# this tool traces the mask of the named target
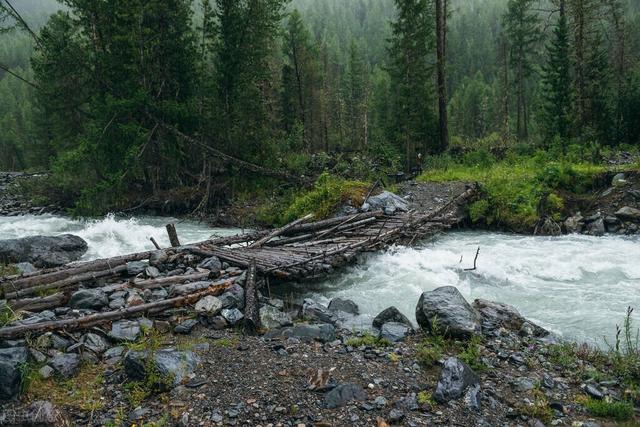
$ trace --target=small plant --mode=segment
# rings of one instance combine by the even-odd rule
[[[416,356],[418,364],[424,368],[429,368],[436,364],[443,356],[444,352],[442,346],[437,343],[427,339],[423,340],[417,347],[417,352]]]
[[[640,328],[634,331],[632,315],[634,310],[628,306],[622,329],[616,325],[616,337],[614,346],[609,345],[609,350],[611,357],[613,371],[617,377],[629,384],[636,384],[640,383]]]
[[[363,332],[362,336],[349,338],[346,343],[348,346],[357,347],[365,346],[368,347],[373,347],[377,348],[390,346],[392,344],[386,339],[377,337],[368,332]]]
[[[12,310],[4,301],[0,301],[0,327],[3,327],[12,322],[19,319],[17,313]]]
[[[421,391],[417,394],[417,403],[422,406],[424,405],[435,406],[435,403],[433,399],[432,393],[429,392],[425,390]]]
[[[224,337],[219,339],[218,339],[213,342],[215,346],[225,348],[233,347],[237,345],[239,341],[238,340],[237,338],[228,338]]]
[[[399,363],[400,359],[400,356],[395,353],[390,353],[388,356],[389,360],[393,363],[395,364]]]
[[[556,344],[549,347],[549,356],[550,362],[561,367],[566,368],[573,366],[577,363],[577,356],[575,350],[575,345],[568,343],[562,343],[560,344]]]
[[[632,419],[634,415],[634,406],[632,403],[624,401],[599,400],[583,396],[576,400],[587,409],[594,416],[613,419],[617,421],[626,421]]]
[[[519,405],[518,409],[521,414],[542,421],[545,425],[551,422],[553,418],[553,411],[550,407],[546,397],[542,391],[538,388],[533,390],[533,402],[530,404],[523,404]]]
[[[466,344],[463,350],[458,354],[458,358],[465,363],[475,371],[478,372],[486,371],[487,367],[481,359],[480,351],[480,347],[482,340],[480,336],[473,336]]]

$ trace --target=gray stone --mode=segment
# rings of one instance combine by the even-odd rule
[[[118,298],[111,300],[109,303],[109,308],[114,309],[112,310],[117,310],[121,308],[125,307],[126,303],[124,299],[122,298]]]
[[[584,219],[580,213],[568,218],[564,222],[565,230],[569,233],[581,233],[584,227]]]
[[[636,222],[640,222],[640,210],[632,207],[626,206],[617,211],[615,214],[618,217],[622,219]]]
[[[236,283],[235,283],[224,293],[219,297],[222,302],[224,308],[228,309],[235,308],[240,309],[240,310],[244,309],[245,293],[243,287]]]
[[[378,195],[369,197],[366,201],[368,209],[366,210],[377,210],[382,209],[392,214],[396,211],[400,211],[404,212],[408,211],[408,204],[406,200],[396,194],[386,191],[384,191]]]
[[[413,332],[413,329],[405,324],[396,322],[388,322],[383,324],[379,334],[379,338],[385,339],[393,343],[403,341],[409,335]]]
[[[140,325],[137,321],[125,320],[118,320],[120,321],[113,322],[109,337],[118,341],[136,341],[140,337],[141,329]]]
[[[603,393],[600,389],[595,386],[591,384],[588,384],[583,387],[584,391],[590,396],[595,399],[599,399],[600,400],[604,398],[604,394]]]
[[[86,333],[81,337],[80,342],[83,343],[84,347],[98,355],[104,353],[109,347],[109,345],[105,338],[95,333]]]
[[[424,292],[419,299],[416,309],[416,318],[419,325],[424,329],[432,333],[436,332],[448,335],[457,338],[468,338],[475,334],[479,334],[481,330],[480,316],[468,303],[460,293],[457,288],[450,286],[438,288],[430,292]]]
[[[124,354],[125,349],[126,348],[121,346],[117,346],[109,349],[104,352],[103,357],[105,359],[109,359],[121,356]]]
[[[145,301],[143,297],[135,290],[132,290],[127,293],[127,297],[125,303],[127,307],[129,307],[141,305],[145,303]]]
[[[266,305],[261,307],[260,312],[260,318],[262,326],[268,329],[272,329],[289,326],[293,324],[291,317],[286,313],[270,305]]]
[[[619,182],[622,181],[626,184],[626,177],[624,173],[618,173],[613,177],[611,186],[612,185],[613,186],[619,185]]]
[[[174,328],[174,332],[176,333],[183,334],[190,334],[193,329],[198,323],[198,321],[194,319],[187,319],[179,324]]]
[[[49,363],[56,372],[59,375],[64,378],[69,378],[73,376],[77,371],[79,366],[80,360],[80,355],[73,353],[58,353],[51,359]]]
[[[196,267],[201,268],[208,270],[213,274],[219,275],[219,274],[222,269],[222,263],[218,257],[212,256],[214,257],[207,258],[200,262]]]
[[[56,236],[33,236],[16,239],[0,240],[0,263],[15,263],[28,262],[39,268],[57,267],[79,259],[86,253],[88,246],[86,242],[80,237],[68,234]]]
[[[483,334],[501,328],[505,328],[510,330],[519,331],[525,320],[513,306],[506,304],[494,302],[482,299],[476,299],[473,304],[473,308],[480,314]]]
[[[151,265],[147,267],[146,267],[144,271],[146,276],[151,279],[159,277],[161,274],[159,270],[156,266]]]
[[[128,378],[135,381],[139,381],[144,380],[147,376],[146,368],[149,364],[147,359],[151,357],[157,374],[161,380],[161,384],[155,384],[161,388],[167,386],[169,382],[174,386],[181,384],[184,379],[193,374],[199,361],[195,353],[191,351],[182,351],[172,348],[167,348],[152,352],[146,351],[137,351],[129,350],[126,354],[123,361],[124,370]]]
[[[149,263],[151,266],[158,267],[162,266],[168,259],[168,254],[163,250],[159,250],[152,252],[149,258]]]
[[[535,385],[533,380],[529,378],[521,377],[523,378],[516,378],[512,383],[514,389],[519,392],[526,392],[534,389]]]
[[[244,319],[244,316],[242,312],[236,308],[232,308],[234,309],[223,309],[221,312],[222,317],[227,321],[229,325],[233,326]]]
[[[433,396],[436,401],[440,403],[445,403],[449,401],[461,398],[468,388],[479,384],[479,378],[475,372],[467,365],[455,357],[450,357],[444,362],[444,366],[441,373]]]
[[[70,307],[78,309],[89,309],[98,310],[108,305],[109,301],[104,291],[97,289],[81,289],[72,294],[68,303]]]
[[[16,263],[15,266],[20,274],[25,274],[32,273],[37,271],[37,268],[32,264],[28,262],[19,262],[21,263]]]
[[[41,378],[46,379],[50,378],[53,374],[54,373],[54,369],[47,365],[45,365],[38,370],[38,373]]]
[[[410,320],[405,316],[396,308],[396,307],[392,306],[387,308],[378,314],[374,319],[372,325],[376,328],[380,329],[384,323],[391,322],[401,323],[411,327],[413,326]]]
[[[388,417],[388,421],[392,424],[396,424],[400,422],[404,419],[406,415],[404,411],[400,409],[396,408],[393,408],[389,413]]]
[[[221,300],[214,296],[210,295],[204,297],[197,302],[195,306],[195,311],[201,314],[212,316],[219,314],[223,308],[223,304]]]
[[[131,261],[126,264],[127,270],[127,274],[130,276],[136,276],[141,273],[144,272],[148,265],[149,265],[147,261]]]
[[[330,324],[316,324],[312,325],[300,324],[292,327],[270,330],[263,336],[267,340],[281,338],[296,338],[303,342],[319,341],[324,343],[334,341],[336,338],[335,327]]]
[[[480,411],[482,409],[481,402],[481,389],[479,384],[475,384],[468,387],[466,393],[465,391],[464,400],[467,407],[476,411]]]
[[[605,227],[604,220],[603,218],[599,218],[587,224],[586,229],[586,234],[594,236],[602,236],[604,235],[606,230]]]
[[[72,424],[67,414],[50,402],[46,401],[35,401],[26,408],[17,414],[15,411],[4,411],[0,410],[0,425],[23,426],[41,427],[50,426],[70,426]]]
[[[352,401],[364,401],[367,397],[366,391],[360,386],[356,384],[341,384],[334,388],[325,395],[325,406],[329,409],[333,409],[341,407]]]
[[[12,399],[20,393],[23,365],[27,363],[28,357],[28,351],[26,347],[12,347],[8,348],[0,349],[0,400],[7,400]]]
[[[338,320],[335,314],[331,312],[324,306],[318,303],[311,299],[305,299],[299,312],[298,315],[301,319],[316,321],[318,322],[335,324]]]
[[[329,310],[335,312],[342,312],[354,315],[359,315],[359,308],[357,304],[351,300],[339,298],[335,298],[330,301],[328,308]]]

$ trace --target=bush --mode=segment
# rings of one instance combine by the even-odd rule
[[[617,421],[626,421],[632,419],[634,415],[634,404],[624,401],[616,401],[598,400],[591,398],[584,397],[578,400],[591,414],[597,417],[610,418],[614,419]]]

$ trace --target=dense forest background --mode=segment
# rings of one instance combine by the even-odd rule
[[[284,176],[316,176],[326,169],[345,177],[373,180],[400,171],[411,174],[445,157],[471,156],[474,163],[512,149],[525,156],[540,149],[560,155],[590,156],[607,147],[628,147],[640,145],[640,0],[292,0],[113,0],[99,3],[88,0],[0,0],[0,170],[52,170],[54,179],[52,191],[82,212],[94,213],[117,206],[131,193],[152,194],[196,188],[203,207],[257,189],[277,191],[278,178],[256,179],[240,163],[244,161]],[[444,40],[443,63],[439,62],[438,35]],[[438,11],[444,11],[444,29],[437,26]],[[438,85],[439,64],[445,79]]]

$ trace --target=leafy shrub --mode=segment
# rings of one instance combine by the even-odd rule
[[[632,419],[634,415],[634,406],[631,402],[621,401],[598,400],[591,398],[583,397],[577,400],[581,404],[593,415],[597,417],[610,418],[614,419],[617,421],[626,421]]]

